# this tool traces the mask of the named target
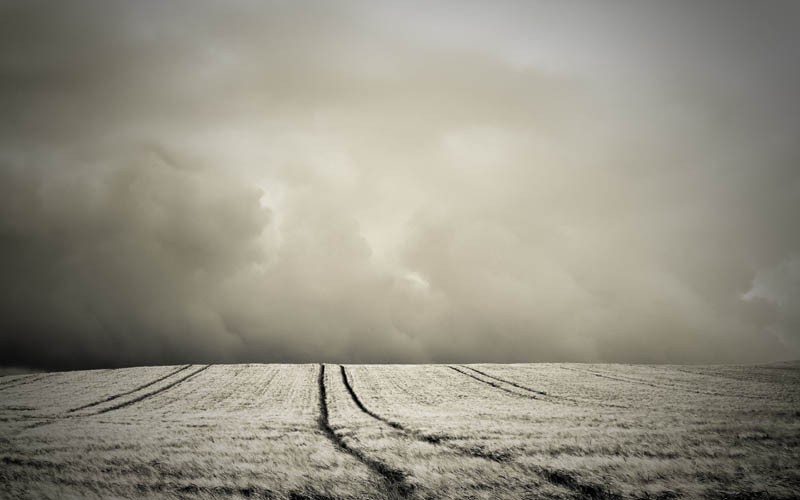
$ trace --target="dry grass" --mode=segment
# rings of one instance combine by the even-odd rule
[[[537,364],[533,365],[409,366],[327,366],[323,374],[318,365],[202,365],[22,375],[0,377],[0,496],[5,498],[184,497],[336,498],[796,498],[800,490],[800,364],[756,366],[654,366]]]

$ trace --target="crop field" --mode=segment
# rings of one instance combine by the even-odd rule
[[[287,499],[589,498],[604,499],[653,498],[787,499],[800,497],[800,362],[752,366],[693,366],[581,364],[447,365],[191,365],[0,376],[0,497],[5,498],[264,498]]]

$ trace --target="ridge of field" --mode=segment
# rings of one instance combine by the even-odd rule
[[[752,366],[695,366],[582,364],[456,365],[191,365],[0,376],[0,498],[214,498],[221,497],[293,499],[582,498],[609,499],[638,498],[798,498],[800,486],[800,363]]]

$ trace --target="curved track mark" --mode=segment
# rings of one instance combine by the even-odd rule
[[[518,393],[489,380],[485,380],[478,377],[470,373],[461,370],[453,366],[449,366],[447,367],[455,371],[480,382],[491,386],[518,397],[531,399],[538,400],[542,400],[536,396],[523,394]]]
[[[753,381],[764,384],[778,385],[780,386],[795,385],[797,381],[793,380],[781,380],[777,379],[769,380],[754,380],[748,377],[743,377],[738,373],[726,373],[700,368],[695,371],[683,368],[675,368],[676,371],[696,376],[715,378],[728,381],[745,382],[749,382]],[[791,370],[795,371],[798,369],[791,367],[777,367],[768,369],[775,370]],[[769,396],[757,396],[753,395],[752,398],[765,399],[769,399]]]
[[[435,444],[440,442],[442,438],[425,434],[421,432],[411,429],[405,427],[400,423],[390,420],[375,413],[366,407],[352,388],[345,367],[340,364],[340,369],[343,382],[351,398],[360,410],[375,419],[380,421],[393,428],[410,435],[419,440]]]
[[[97,411],[92,415],[98,415],[132,405],[143,400],[162,393],[179,384],[191,378],[212,366],[209,364],[165,386],[153,391],[151,391],[135,398],[113,406]]]
[[[550,469],[539,466],[515,464],[509,460],[509,456],[505,454],[488,452],[473,448],[467,448],[444,442],[439,437],[427,435],[417,430],[408,428],[379,415],[365,407],[349,383],[344,366],[340,365],[343,381],[351,397],[357,406],[367,415],[405,433],[410,437],[436,445],[440,445],[463,455],[510,465],[536,474],[552,484],[566,488],[580,494],[580,498],[584,498],[600,500],[620,500],[621,496],[616,493],[609,491],[602,485],[584,482],[567,471],[559,469]],[[467,376],[471,375],[450,367]],[[482,382],[490,383],[477,378]]]
[[[0,389],[5,386],[14,384],[36,375],[38,375],[34,373],[29,374],[23,374],[11,375],[0,377]]]
[[[119,393],[91,403],[75,408],[68,410],[68,413],[70,413],[88,408],[117,399],[124,396],[132,394],[148,387],[164,380],[178,373],[187,369],[193,365],[188,364],[163,376],[125,392]]]
[[[403,428],[399,423],[391,421],[378,415],[366,408],[354,391],[351,386],[344,366],[339,365],[343,382],[350,396],[353,401],[361,411],[374,418],[383,422],[396,429],[403,430]]]
[[[573,406],[579,406],[583,403],[575,399],[564,396],[559,396],[551,394],[528,387],[500,377],[494,376],[477,369],[464,365],[459,365],[460,367],[468,369],[486,377],[541,396],[540,398],[532,398],[544,402],[556,404],[567,404]],[[629,406],[618,404],[598,402],[594,401],[589,404],[608,408],[623,409],[628,409]]]
[[[591,370],[578,368],[567,367],[561,366],[560,368],[571,371],[593,375],[597,377],[634,384],[642,385],[659,389],[675,391],[681,391],[698,394],[734,398],[757,399],[770,399],[763,396],[745,395],[730,394],[715,392],[698,390],[674,384],[655,383],[630,377],[609,375]]]
[[[0,387],[0,391],[11,388],[20,386],[25,385],[29,383],[35,382],[47,377],[47,376],[51,374],[43,374],[39,375],[29,375],[19,378],[15,379],[4,385]]]
[[[354,457],[380,476],[388,489],[389,497],[394,498],[409,498],[414,488],[406,482],[404,473],[376,460],[369,458],[360,451],[349,446],[344,441],[330,426],[327,403],[327,393],[325,383],[325,365],[321,363],[318,377],[319,395],[319,413],[318,424],[321,431],[334,445],[338,449]],[[365,410],[362,404],[359,408]]]
[[[517,383],[512,381],[495,376],[474,368],[464,365],[458,365],[461,367],[475,372],[486,377],[505,383],[523,390],[544,396],[549,395],[544,391],[537,390]]]

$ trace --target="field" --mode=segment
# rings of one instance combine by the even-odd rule
[[[472,365],[191,365],[0,376],[0,496],[4,498],[274,498],[279,499],[494,498],[726,498],[797,498],[800,494],[800,362],[754,366],[697,366],[570,364]]]

